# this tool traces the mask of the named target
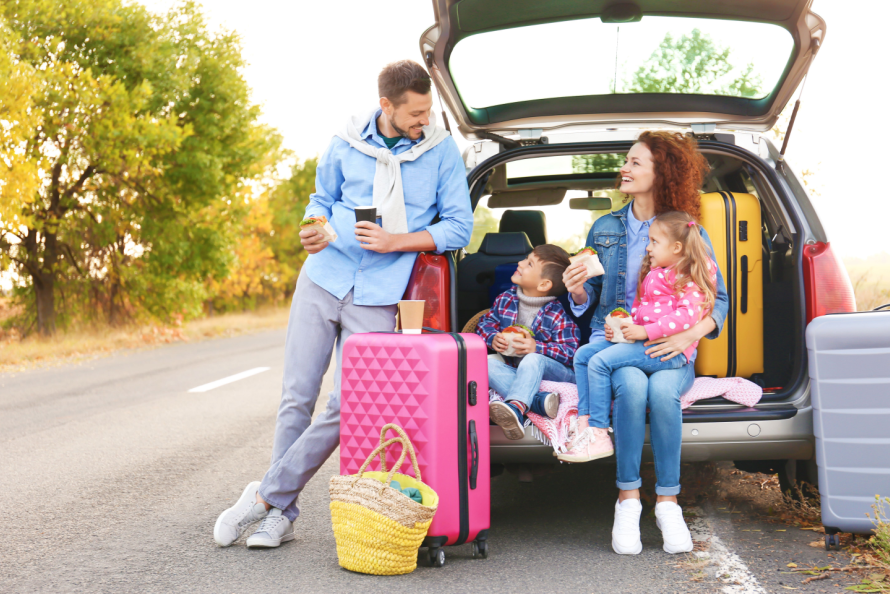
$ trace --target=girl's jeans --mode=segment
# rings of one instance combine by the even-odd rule
[[[694,365],[685,365],[679,368],[654,372],[649,376],[637,367],[625,367],[618,369],[612,374],[611,381],[615,396],[615,405],[613,419],[617,465],[617,488],[624,490],[633,490],[641,487],[640,466],[646,431],[646,414],[649,409],[650,440],[655,464],[656,478],[656,494],[664,496],[677,495],[680,491],[680,459],[682,435],[682,412],[680,406],[680,396],[691,388],[694,380]]]
[[[611,392],[597,395],[591,400],[589,386],[589,370],[588,366],[591,359],[600,352],[614,344],[605,339],[602,333],[594,332],[589,343],[582,346],[576,351],[573,362],[579,398],[578,417],[589,415],[589,423],[591,427],[608,428],[611,402]]]
[[[531,353],[523,357],[516,368],[490,357],[488,362],[490,387],[503,397],[506,401],[517,400],[524,403],[527,408],[531,407],[533,399],[537,395],[541,381],[545,380],[557,382],[574,382],[575,376],[572,369],[548,357],[535,353]]]

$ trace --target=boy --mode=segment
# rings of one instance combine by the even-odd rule
[[[546,244],[537,247],[521,262],[511,279],[515,286],[497,297],[492,308],[479,322],[476,331],[492,349],[503,354],[510,346],[502,331],[518,323],[531,329],[532,335],[523,330],[522,335],[513,334],[512,346],[516,356],[505,357],[506,363],[493,359],[489,359],[489,380],[491,388],[505,398],[505,402],[491,402],[490,417],[501,428],[509,439],[518,440],[524,436],[525,415],[529,411],[555,418],[559,402],[558,394],[538,393],[541,381],[574,382],[572,360],[580,340],[580,331],[555,298],[567,291],[561,276],[570,263],[568,253],[558,246]]]

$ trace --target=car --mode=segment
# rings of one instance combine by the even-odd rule
[[[753,194],[762,211],[761,229],[750,229],[750,240],[761,244],[760,255],[740,276],[753,287],[752,304],[762,282],[763,320],[753,339],[730,348],[762,350],[762,368],[745,374],[765,388],[761,402],[750,408],[719,398],[698,402],[683,412],[683,461],[734,461],[742,470],[778,472],[784,488],[801,478],[815,484],[814,426],[805,338],[806,325],[817,316],[856,310],[852,287],[804,187],[771,132],[803,80],[825,37],[826,22],[810,10],[811,0],[753,0],[749,2],[691,0],[575,1],[565,0],[433,0],[435,23],[421,35],[420,49],[439,96],[456,121],[445,123],[473,143],[463,152],[475,219],[474,237],[467,249],[438,258],[450,268],[449,299],[436,299],[449,310],[450,328],[462,328],[492,303],[500,267],[518,262],[533,245],[550,241],[573,251],[582,247],[593,221],[629,201],[614,189],[616,175],[637,135],[644,129],[678,130],[695,136],[711,168],[702,191]],[[492,463],[554,463],[553,450],[530,436],[511,442],[493,425],[491,447]],[[738,303],[732,302],[726,329],[742,318]],[[651,459],[648,438],[644,455]]]

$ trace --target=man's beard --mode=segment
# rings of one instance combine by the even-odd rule
[[[394,118],[390,122],[390,124],[395,131],[401,136],[410,140],[412,139],[409,131],[404,130],[397,125]]]

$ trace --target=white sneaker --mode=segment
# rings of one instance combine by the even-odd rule
[[[693,551],[693,544],[688,527],[683,517],[682,510],[678,504],[670,501],[656,503],[655,509],[656,523],[662,532],[664,543],[663,550],[671,554],[686,553]]]
[[[274,548],[279,546],[283,542],[291,541],[295,538],[292,523],[288,518],[282,515],[282,510],[276,508],[272,508],[255,533],[247,539],[246,544],[247,548]]]
[[[214,527],[214,539],[219,546],[225,547],[229,546],[237,540],[249,526],[266,517],[268,512],[263,504],[256,502],[256,494],[261,483],[257,481],[249,483],[234,506],[224,511],[218,518]]]
[[[612,549],[619,554],[639,554],[642,550],[639,525],[642,508],[640,500],[636,499],[627,499],[622,502],[616,502],[614,521],[612,532]]]

